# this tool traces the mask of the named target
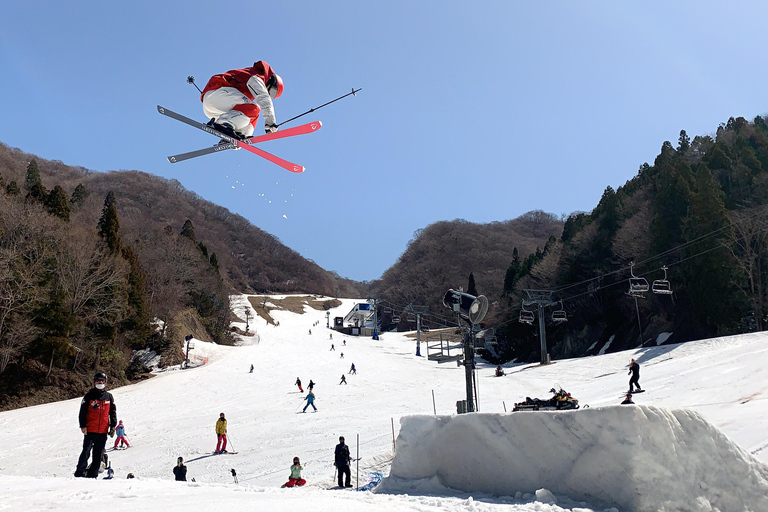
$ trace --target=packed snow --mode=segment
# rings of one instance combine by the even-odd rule
[[[77,510],[101,506],[114,510],[175,510],[232,509],[340,511],[498,511],[531,512],[768,510],[768,392],[765,385],[768,360],[768,335],[761,333],[706,340],[680,345],[663,345],[572,360],[557,360],[552,365],[507,364],[504,377],[494,377],[495,366],[478,361],[479,414],[455,415],[456,402],[465,398],[464,370],[453,363],[441,365],[415,355],[415,341],[401,333],[385,333],[378,339],[346,336],[326,328],[326,312],[305,307],[303,315],[274,309],[270,314],[280,326],[269,325],[252,311],[250,326],[259,336],[243,337],[234,348],[196,341],[193,353],[209,363],[192,369],[169,368],[138,384],[111,389],[132,448],[109,452],[115,480],[76,479],[72,476],[83,439],[77,424],[78,399],[0,413],[0,508],[19,510]],[[374,471],[387,476],[373,492],[334,490],[333,449],[342,434],[359,464],[352,468],[353,483],[363,485]],[[505,413],[527,396],[549,399],[548,389],[561,386],[581,401],[580,411]],[[627,366],[631,357],[640,362],[643,393],[634,396],[635,405],[619,405],[628,386]],[[227,415],[231,455],[210,455],[216,444],[214,425],[221,411]],[[306,487],[283,489],[293,456],[302,457]],[[314,380],[318,413],[302,413],[308,380]],[[180,455],[188,466],[188,482],[174,482],[171,470]],[[330,319],[347,314],[357,301],[347,300],[330,312]],[[249,307],[245,296],[234,297],[234,311]],[[304,394],[293,384],[300,376]],[[353,362],[358,373],[348,374]],[[343,374],[349,384],[339,384]]]

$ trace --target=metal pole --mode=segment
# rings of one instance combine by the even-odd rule
[[[470,331],[465,331],[464,340],[464,357],[465,375],[467,398],[467,412],[475,412],[473,386],[472,375],[474,359],[474,352],[472,347],[471,330],[471,323],[470,325]]]
[[[540,302],[538,303],[539,309],[538,308],[539,316],[539,332],[541,348],[541,364],[546,364],[547,360],[547,354],[546,333],[544,313],[544,305]]]
[[[393,442],[393,451],[395,451],[396,447],[395,439],[394,426],[394,421],[392,417],[391,419],[392,430]]]
[[[436,415],[436,408],[435,399],[434,390],[432,390],[433,406],[434,415]]]
[[[362,90],[362,88],[355,90],[353,87],[351,92],[337,98],[322,105],[318,107],[313,108],[299,115],[287,120],[280,123],[276,126],[280,126],[312,112],[350,95],[356,95],[356,93]]]
[[[634,296],[634,301],[635,301],[638,324],[639,334],[639,339],[641,346],[644,344],[642,336],[642,331],[638,305],[637,296]]]
[[[421,356],[420,351],[420,336],[421,332],[420,323],[420,315],[421,314],[417,313],[417,341],[416,352],[416,356]]]
[[[359,462],[360,458],[359,453],[359,434],[357,434],[357,438],[356,457],[357,461],[356,462],[356,486],[359,490]]]

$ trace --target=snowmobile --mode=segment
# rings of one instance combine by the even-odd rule
[[[550,391],[554,396],[549,399],[542,399],[526,397],[526,401],[514,404],[513,412],[520,411],[542,411],[565,410],[574,410],[580,407],[577,399],[573,398],[571,394],[562,389],[557,390],[553,387]]]

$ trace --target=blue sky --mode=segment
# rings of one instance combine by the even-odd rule
[[[188,189],[243,216],[320,266],[357,280],[374,280],[397,260],[414,231],[435,222],[460,218],[479,223],[508,220],[535,208],[558,214],[593,209],[606,186],[621,187],[645,161],[652,162],[665,139],[676,143],[681,128],[691,136],[711,133],[731,116],[753,117],[768,113],[765,23],[768,3],[760,1],[460,2],[456,1],[174,2],[161,0],[121,2],[48,0],[2,3],[0,8],[0,96],[5,100],[0,141],[29,153],[98,171],[136,169],[179,181]],[[364,90],[286,126],[319,119],[325,124],[318,133],[260,145],[263,149],[308,168],[297,176],[245,151],[219,153],[171,165],[165,157],[216,143],[209,135],[157,114],[156,104],[204,121],[199,95],[185,78],[194,74],[201,88],[212,74],[250,65],[256,60],[266,60],[285,80],[285,94],[275,102],[278,123],[359,87]]]

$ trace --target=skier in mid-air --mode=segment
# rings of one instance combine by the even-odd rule
[[[263,112],[265,133],[273,133],[278,130],[273,103],[273,99],[279,98],[283,91],[283,81],[265,61],[256,61],[252,67],[232,70],[212,76],[202,91],[201,98],[205,115],[210,119],[209,125],[220,132],[241,140],[247,139],[253,135],[259,114]]]

